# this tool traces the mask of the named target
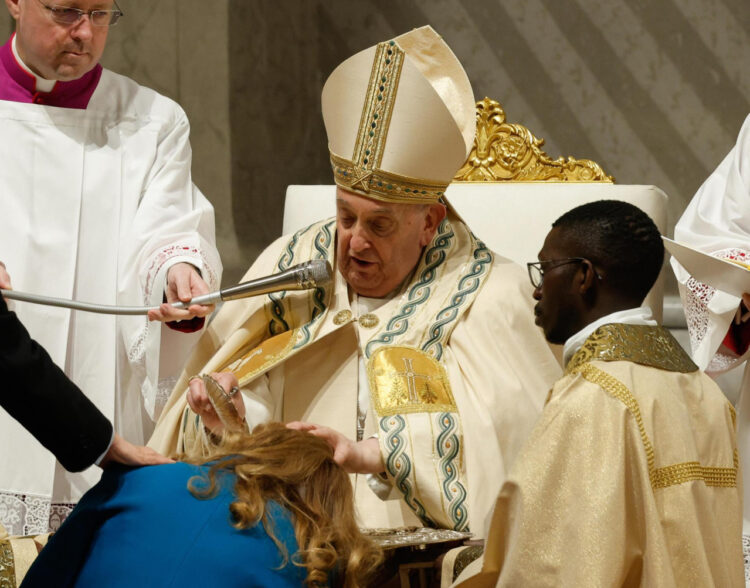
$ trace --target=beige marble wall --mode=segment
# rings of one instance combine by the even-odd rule
[[[191,141],[193,149],[193,180],[215,206],[217,242],[225,264],[227,280],[237,279],[246,263],[244,259],[240,260],[231,206],[231,154],[229,108],[229,77],[230,63],[228,51],[229,0],[211,0],[210,4],[197,0],[123,0],[120,5],[126,15],[111,31],[103,61],[104,66],[125,75],[174,99],[184,108],[191,123]]]
[[[338,63],[356,51],[419,25],[431,23],[446,39],[467,70],[478,98],[488,95],[502,102],[510,121],[522,122],[543,139],[551,156],[568,155],[596,160],[620,183],[656,184],[670,196],[670,224],[674,223],[702,181],[729,150],[750,107],[750,4],[743,0],[696,0],[692,2],[633,0],[305,0],[121,0],[126,16],[112,32],[103,64],[179,101],[193,123],[194,179],[216,206],[218,239],[227,270],[225,283],[234,280],[280,231],[284,190],[288,183],[330,183],[326,141],[319,110],[319,94],[327,75]],[[12,29],[9,17],[0,18],[0,35],[7,36]]]
[[[6,11],[0,6],[0,38],[4,40],[8,38],[14,29],[14,21]]]
[[[750,106],[750,4],[742,0],[696,0],[692,2],[633,0],[376,0],[287,0],[268,10],[268,3],[232,0],[230,31],[230,56],[233,86],[230,93],[235,210],[237,226],[248,228],[246,252],[267,243],[277,232],[280,215],[279,195],[286,183],[330,183],[317,96],[327,75],[336,64],[358,50],[425,23],[432,24],[446,39],[466,68],[478,98],[489,96],[502,102],[510,121],[523,123],[545,140],[549,155],[595,159],[620,183],[658,185],[669,195],[670,228],[700,185],[731,147]],[[667,290],[677,292],[673,282]]]

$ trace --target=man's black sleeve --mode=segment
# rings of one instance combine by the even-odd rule
[[[112,436],[112,427],[111,423],[51,359],[43,347],[34,341],[14,313],[8,311],[6,303],[0,295],[0,406],[19,422],[70,471],[81,471],[94,463],[98,457],[106,451]]]

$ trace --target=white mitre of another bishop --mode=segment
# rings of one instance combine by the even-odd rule
[[[440,200],[456,172],[464,164],[473,145],[476,128],[475,102],[469,79],[457,58],[440,36],[429,26],[424,26],[360,52],[341,63],[329,76],[322,91],[322,113],[328,137],[331,162],[336,184],[348,191],[378,200],[407,203],[431,203]]]

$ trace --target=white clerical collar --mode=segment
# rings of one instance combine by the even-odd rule
[[[373,312],[391,300],[396,296],[395,292],[381,298],[371,298],[358,295],[354,292],[354,296],[356,300],[357,314],[360,315]]]
[[[14,35],[12,41],[12,52],[17,62],[22,69],[36,78],[36,83],[35,89],[39,92],[48,93],[52,91],[57,81],[55,80],[49,80],[38,75],[29,68],[22,60],[17,50],[16,43],[16,35]]]
[[[580,348],[589,336],[600,327],[606,324],[616,323],[638,325],[643,325],[656,326],[657,322],[652,317],[652,313],[649,307],[641,306],[643,307],[634,308],[615,312],[607,315],[587,325],[582,329],[567,339],[564,345],[563,352],[563,366],[567,365],[571,358]]]

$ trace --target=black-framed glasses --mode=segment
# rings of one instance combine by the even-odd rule
[[[92,25],[99,27],[105,27],[114,26],[124,14],[120,9],[116,1],[114,2],[115,10],[109,10],[100,9],[85,11],[77,8],[52,4],[54,5],[46,5],[42,0],[38,0],[41,5],[47,10],[51,17],[56,23],[66,25],[73,25],[78,23],[84,16],[88,16]]]
[[[545,271],[548,271],[555,268],[572,263],[581,263],[587,261],[585,258],[577,257],[567,258],[534,262],[528,262],[527,267],[528,273],[532,286],[536,289],[542,286]],[[599,280],[601,277],[592,266],[594,273]]]

